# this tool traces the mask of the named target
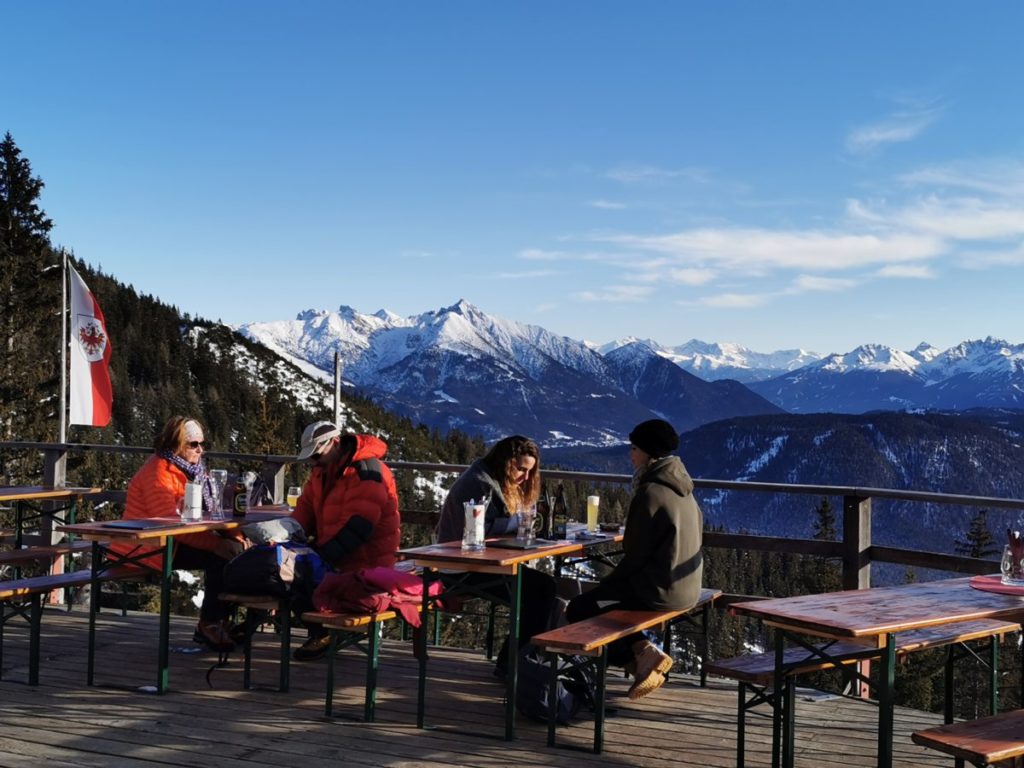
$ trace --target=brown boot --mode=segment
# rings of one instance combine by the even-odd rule
[[[637,699],[647,695],[661,687],[665,681],[665,675],[671,668],[673,662],[671,657],[665,654],[659,649],[648,641],[644,641],[637,652],[635,650],[635,661],[636,669],[634,682],[627,694],[630,699]]]

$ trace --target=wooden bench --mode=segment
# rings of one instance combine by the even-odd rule
[[[7,565],[23,565],[31,563],[40,563],[53,562],[57,558],[65,555],[90,551],[92,544],[87,541],[73,541],[49,545],[25,547],[19,549],[0,552],[0,566]]]
[[[975,720],[945,725],[912,733],[911,738],[915,743],[955,757],[959,766],[966,760],[977,766],[991,766],[1024,756],[1024,708]]]
[[[271,619],[279,635],[279,678],[278,691],[287,692],[290,686],[291,626],[291,608],[289,596],[257,595],[247,595],[232,593],[220,593],[219,600],[246,608],[246,616],[243,624],[244,638],[242,645],[243,649],[243,687],[247,689],[251,688],[251,654],[252,638],[257,629]]]
[[[556,725],[555,712],[559,655],[582,656],[590,659],[586,664],[594,669],[596,684],[593,752],[598,755],[602,752],[605,711],[605,690],[607,663],[607,647],[611,642],[648,629],[661,628],[667,632],[670,626],[699,612],[703,614],[702,625],[706,635],[707,617],[714,602],[723,593],[716,589],[702,589],[697,603],[691,608],[681,611],[654,611],[614,610],[534,636],[532,642],[547,653],[551,671],[548,696],[549,713],[547,746],[554,746]],[[702,659],[702,672],[708,661],[706,655]],[[702,648],[707,648],[706,636]],[[705,680],[703,673],[701,679],[704,686]]]
[[[953,651],[969,641],[989,640],[991,705],[993,713],[997,705],[998,685],[998,638],[1021,629],[1020,625],[996,620],[979,620],[899,633],[895,635],[897,659],[914,652],[943,647],[951,649],[946,661],[945,714],[947,723],[952,721],[953,665],[958,657]],[[714,661],[707,665],[708,673],[738,680],[737,730],[737,767],[744,768],[746,712],[759,704],[774,702],[776,693],[770,689],[774,683],[775,657],[773,651]],[[842,666],[848,667],[862,661],[880,657],[881,649],[847,641],[834,641],[808,647],[791,647],[784,652],[783,664],[786,686],[782,692],[785,709],[791,713],[789,724],[795,722],[795,700],[793,680],[796,676]],[[856,673],[855,677],[863,682],[870,682]]]
[[[80,587],[90,584],[92,577],[90,569],[65,573],[47,575],[0,581],[0,673],[2,675],[3,629],[7,621],[16,616],[26,619],[30,627],[29,666],[29,685],[37,685],[39,674],[40,643],[43,597],[54,590]],[[120,567],[107,570],[99,577],[98,582],[119,581],[129,579],[145,578],[145,574],[140,568]],[[8,605],[13,609],[8,612]]]
[[[314,612],[303,613],[302,619],[304,623],[319,624],[329,632],[330,644],[327,654],[327,674],[325,704],[325,717],[332,717],[336,653],[344,648],[355,647],[367,655],[367,666],[364,699],[364,722],[374,722],[380,645],[382,640],[383,623],[401,617],[395,610],[388,610],[373,614]],[[416,606],[418,612],[422,606]]]

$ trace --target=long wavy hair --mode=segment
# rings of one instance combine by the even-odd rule
[[[537,444],[530,439],[519,435],[513,435],[498,441],[483,458],[490,474],[500,486],[510,514],[514,514],[520,506],[525,508],[536,502],[540,493],[540,450]],[[521,486],[514,484],[511,480],[510,468],[514,461],[524,456],[529,456],[535,459],[535,465]]]

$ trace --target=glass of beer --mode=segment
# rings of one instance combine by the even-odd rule
[[[301,494],[301,488],[297,486],[292,486],[287,488],[286,502],[291,511],[295,509],[298,500]]]
[[[598,530],[599,495],[591,495],[587,497],[587,518],[586,516],[587,531],[592,533]]]

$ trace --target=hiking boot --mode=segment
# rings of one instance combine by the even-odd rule
[[[630,699],[637,699],[647,695],[661,687],[665,681],[665,675],[672,667],[672,658],[647,641],[635,657],[635,679],[627,694]]]
[[[330,643],[330,638],[328,634],[318,636],[311,636],[299,647],[293,652],[293,658],[298,661],[312,661],[320,659],[327,653]]]
[[[202,643],[206,645],[213,650],[220,652],[228,652],[234,649],[235,644],[225,629],[221,622],[207,622],[200,620],[197,625],[193,638],[195,642]]]

